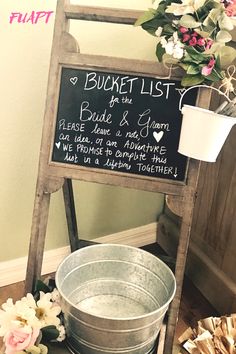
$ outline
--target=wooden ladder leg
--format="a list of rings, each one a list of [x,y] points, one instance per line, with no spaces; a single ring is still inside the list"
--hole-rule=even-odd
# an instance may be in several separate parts
[[[164,348],[165,339],[166,331],[166,325],[167,324],[163,323],[160,330],[158,344],[157,350],[156,354],[163,354]]]
[[[26,273],[25,286],[25,292],[32,292],[35,286],[36,280],[40,277],[41,273],[45,240],[49,209],[50,199],[50,193],[44,193],[41,187],[38,187],[36,190],[35,204],[34,206],[32,223],[30,243],[28,256],[28,260]]]
[[[34,205],[33,215],[32,222],[30,243],[28,255],[28,259],[26,275],[25,286],[25,292],[32,292],[35,287],[35,282],[40,278],[41,274],[46,233],[48,219],[51,194],[57,191],[62,188],[64,182],[64,178],[60,177],[53,177],[45,176],[44,172],[40,171],[38,175]]]
[[[78,244],[79,238],[78,234],[77,221],[76,216],[74,199],[73,188],[71,179],[65,179],[63,186],[63,192],[65,208],[67,221],[68,231],[70,243],[71,252],[72,252],[78,249]]]
[[[176,292],[175,296],[170,306],[168,313],[167,328],[166,333],[166,337],[164,349],[164,354],[171,354],[173,349],[175,331],[177,322],[182,292],[182,289],[184,276],[186,261],[189,242],[193,211],[194,203],[193,197],[184,199],[184,206],[185,204],[182,220],[180,232],[179,241],[177,252],[175,271],[176,285],[177,285]]]

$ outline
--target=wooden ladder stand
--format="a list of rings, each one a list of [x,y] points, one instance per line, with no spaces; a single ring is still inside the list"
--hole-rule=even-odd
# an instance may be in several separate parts
[[[61,66],[76,68],[81,67],[88,68],[92,67],[123,72],[138,73],[152,77],[166,77],[168,74],[167,70],[157,63],[101,56],[80,54],[77,42],[69,33],[69,19],[96,21],[132,25],[140,15],[141,11],[136,11],[107,8],[85,7],[70,4],[68,0],[58,0],[56,15],[50,67],[42,138],[39,162],[39,166],[30,242],[26,280],[26,291],[32,291],[36,280],[40,277],[51,194],[63,188],[64,198],[71,247],[71,251],[78,249],[78,235],[72,185],[71,180],[76,179],[161,193],[166,195],[168,204],[175,213],[182,217],[182,221],[178,246],[175,273],[177,285],[176,295],[169,308],[167,327],[164,340],[164,348],[159,346],[158,353],[170,354],[172,351],[175,329],[177,321],[181,295],[189,238],[199,170],[199,162],[191,159],[188,162],[188,169],[185,183],[157,178],[146,178],[139,176],[110,172],[106,173],[78,166],[72,168],[61,164],[54,164],[50,161],[57,109],[60,82],[59,77]],[[204,87],[198,95],[197,106],[208,108],[210,101],[209,93],[205,94]]]

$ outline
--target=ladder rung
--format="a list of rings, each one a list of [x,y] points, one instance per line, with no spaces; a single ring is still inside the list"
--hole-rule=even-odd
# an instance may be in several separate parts
[[[98,7],[90,7],[71,4],[65,6],[65,14],[67,19],[87,20],[90,21],[106,22],[113,23],[133,25],[138,17],[143,13],[143,11],[135,10],[127,10],[114,8]]]

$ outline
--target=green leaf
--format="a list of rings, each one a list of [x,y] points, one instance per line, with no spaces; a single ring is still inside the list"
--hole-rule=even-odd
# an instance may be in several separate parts
[[[202,62],[205,58],[205,56],[201,53],[197,51],[197,50],[193,48],[195,47],[187,47],[186,50],[189,55],[190,56],[192,61],[196,64],[198,64]]]
[[[38,348],[39,347],[41,351],[41,354],[47,354],[48,353],[48,349],[47,346],[43,345],[44,344],[39,344]]]
[[[194,5],[196,9],[198,9],[204,6],[206,2],[206,0],[195,0]]]
[[[211,21],[215,24],[217,24],[218,21],[220,16],[221,16],[221,11],[222,13],[221,9],[215,9],[215,8],[211,10],[208,16]],[[207,22],[208,17],[206,20]]]
[[[213,69],[210,75],[207,75],[205,78],[210,81],[215,82],[216,82],[222,79],[222,78],[221,74],[214,69]]]
[[[197,22],[193,16],[189,15],[183,15],[180,20],[179,23],[180,25],[185,27],[188,28],[196,28],[200,26],[201,24],[201,22]]]
[[[30,347],[23,352],[25,354],[25,353],[32,354],[46,354],[48,353],[48,349],[45,345],[41,344],[40,344],[37,346],[34,345]],[[18,351],[17,354],[19,354]]]
[[[201,37],[205,38],[209,38],[210,36],[210,32],[206,31],[203,31],[198,28],[195,29],[195,30]]]
[[[215,59],[215,68],[217,68],[217,69],[221,70],[221,65],[220,56],[218,55]]]
[[[186,64],[190,65],[193,61],[191,57],[187,52],[181,61],[182,63],[186,63]]]
[[[45,293],[47,293],[51,291],[49,287],[41,280],[37,280],[35,287],[36,292],[43,291]]]
[[[59,335],[59,332],[55,326],[51,325],[44,327],[41,329],[42,333],[43,339],[47,341],[47,340],[49,341],[57,339]]]
[[[189,65],[187,70],[187,74],[194,75],[200,73],[200,69],[199,66],[195,65]]]
[[[232,22],[230,18],[231,17],[229,17],[224,13],[223,12],[219,18],[218,22],[220,29],[226,30],[230,31],[233,30],[234,27]]]
[[[30,354],[39,354],[41,353],[41,349],[38,347],[34,345],[32,346],[27,349],[26,350],[27,353]]]
[[[163,27],[163,21],[157,18],[155,18],[147,22],[142,24],[142,28],[152,35],[155,36],[155,33],[158,27]]]
[[[162,60],[166,65],[170,64],[168,65],[174,65],[178,64],[179,60],[175,58],[171,55],[165,53],[163,56]]]
[[[219,52],[220,61],[221,65],[222,68],[225,69],[235,60],[236,56],[236,50],[233,48],[229,46],[223,46]]]
[[[225,48],[225,45],[223,43],[219,42],[215,42],[211,47],[211,48],[205,51],[205,54],[209,55],[217,53],[221,50],[222,47]]]
[[[173,25],[167,24],[165,25],[164,25],[163,29],[163,33],[164,35],[168,35],[171,36],[176,30],[171,26]]]
[[[214,36],[212,37],[213,32],[214,33],[216,26],[210,19],[207,22],[207,24],[204,20],[202,28],[203,30],[204,31],[209,33],[209,37],[213,38],[214,38]]]
[[[156,11],[157,11],[157,15],[160,16],[165,17],[166,15],[166,8],[167,6],[166,1],[164,1],[160,3]]]
[[[232,40],[232,37],[229,32],[228,32],[224,30],[220,30],[217,34],[216,36],[216,40],[219,42],[223,42],[224,43],[228,42]]]
[[[181,84],[183,87],[192,86],[199,84],[203,82],[205,78],[201,75],[200,74],[198,75],[185,75],[182,80],[181,83]]]
[[[151,20],[155,17],[156,13],[157,12],[153,9],[149,9],[149,10],[145,12],[138,18],[134,24],[134,26],[139,26],[146,22],[150,21]]]
[[[183,62],[179,63],[179,66],[186,71],[187,71],[187,70],[189,66],[189,64],[185,63],[181,63]]]
[[[159,62],[163,61],[162,60],[163,55],[165,54],[165,50],[162,46],[161,43],[158,43],[156,47],[156,55]]]

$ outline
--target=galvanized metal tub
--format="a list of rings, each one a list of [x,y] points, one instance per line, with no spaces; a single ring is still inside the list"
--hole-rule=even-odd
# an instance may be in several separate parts
[[[122,245],[98,244],[79,249],[68,256],[60,265],[56,273],[56,284],[62,298],[62,308],[64,313],[68,344],[73,352],[81,354],[147,354],[152,352],[165,314],[175,293],[176,285],[175,278],[168,266],[152,254],[137,248]]]

